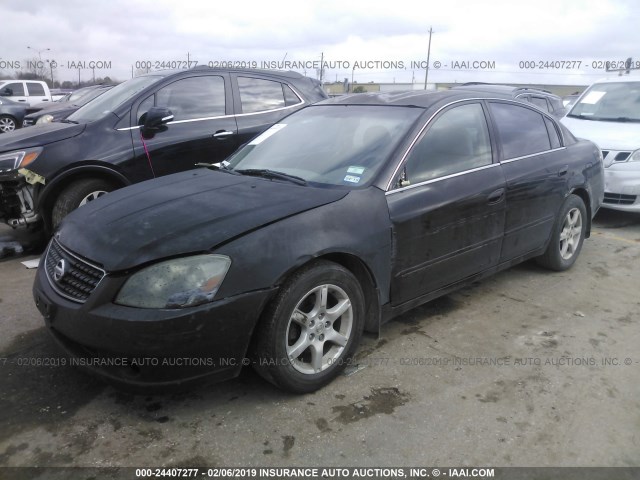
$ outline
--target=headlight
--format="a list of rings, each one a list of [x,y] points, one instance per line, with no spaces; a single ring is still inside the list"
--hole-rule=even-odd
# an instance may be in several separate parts
[[[136,273],[127,280],[115,299],[115,303],[126,306],[142,308],[181,308],[195,306],[212,301],[226,274],[231,264],[230,258],[222,255],[199,255],[165,261],[146,268]]]
[[[34,161],[42,151],[42,148],[33,148],[25,150],[11,152],[0,155],[0,172],[5,172],[25,167]]]
[[[636,151],[632,153],[633,154],[629,157],[629,161],[640,161],[640,150],[636,150]]]
[[[54,116],[49,114],[46,114],[41,116],[37,119],[36,124],[40,124],[49,123],[53,121],[54,120]]]

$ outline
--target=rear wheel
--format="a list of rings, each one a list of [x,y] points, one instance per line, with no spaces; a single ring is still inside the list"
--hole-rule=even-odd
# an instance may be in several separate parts
[[[52,223],[53,229],[57,228],[66,215],[77,208],[86,204],[115,189],[115,187],[107,180],[95,179],[84,179],[75,181],[66,187],[58,197],[54,205],[52,212]]]
[[[556,220],[552,234],[551,240],[547,249],[543,255],[537,258],[538,263],[543,266],[552,270],[561,271],[569,269],[575,262],[581,250],[585,236],[587,219],[586,214],[586,209],[583,200],[576,195],[571,194],[565,201]]]
[[[362,334],[364,322],[364,303],[362,289],[353,274],[340,265],[326,261],[317,261],[296,273],[284,284],[276,298],[267,310],[256,333],[254,367],[260,375],[280,388],[297,393],[305,393],[314,391],[330,382],[346,367],[358,345]]]
[[[13,131],[18,127],[16,119],[10,116],[6,115],[0,115],[0,132],[8,132]]]

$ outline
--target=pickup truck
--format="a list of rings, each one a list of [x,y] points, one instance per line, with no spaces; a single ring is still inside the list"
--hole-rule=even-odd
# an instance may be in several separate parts
[[[52,102],[63,96],[52,96],[48,86],[45,81],[25,80],[0,80],[0,97],[7,98],[16,102],[23,103],[28,106],[41,102]]]

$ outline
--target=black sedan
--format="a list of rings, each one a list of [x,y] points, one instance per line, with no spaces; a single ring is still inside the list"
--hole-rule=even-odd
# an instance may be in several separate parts
[[[120,384],[165,385],[209,375],[219,380],[237,376],[243,364],[252,364],[262,376],[285,390],[311,392],[334,379],[354,355],[363,330],[378,332],[381,324],[399,314],[478,279],[533,257],[552,270],[567,270],[576,261],[603,197],[603,169],[600,150],[590,141],[578,140],[552,117],[527,104],[486,94],[451,91],[434,93],[364,94],[327,100],[284,118],[222,163],[126,187],[78,209],[66,218],[52,239],[33,285],[35,300],[51,333],[78,364]]]
[[[22,125],[26,110],[26,106],[27,105],[12,101],[6,98],[0,98],[0,133],[9,132],[21,127]]]

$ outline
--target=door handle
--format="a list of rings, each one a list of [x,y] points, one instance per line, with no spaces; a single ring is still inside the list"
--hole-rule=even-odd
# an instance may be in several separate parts
[[[568,165],[564,165],[564,166],[560,168],[558,172],[558,176],[564,176],[568,171]]]
[[[213,135],[214,138],[218,138],[223,139],[234,134],[234,132],[222,130],[217,132]]]
[[[497,204],[501,202],[504,198],[505,196],[505,190],[504,188],[500,188],[491,193],[487,198],[487,203],[490,205]]]

